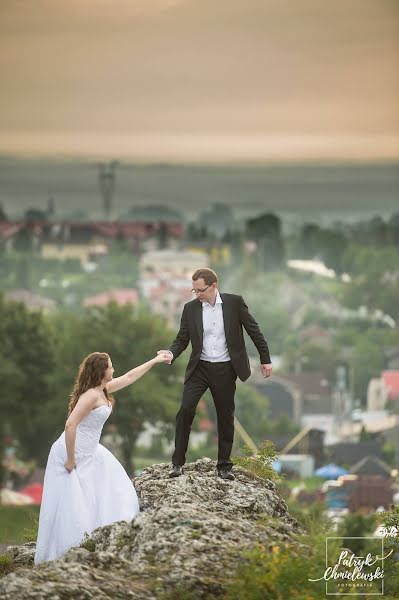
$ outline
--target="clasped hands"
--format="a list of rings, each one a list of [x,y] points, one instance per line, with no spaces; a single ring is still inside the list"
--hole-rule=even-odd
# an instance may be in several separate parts
[[[163,356],[165,364],[171,364],[173,359],[173,354],[168,350],[159,350],[158,352],[157,350],[157,355],[159,355]]]

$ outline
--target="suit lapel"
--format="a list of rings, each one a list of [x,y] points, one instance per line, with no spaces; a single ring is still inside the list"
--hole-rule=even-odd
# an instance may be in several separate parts
[[[226,339],[227,337],[230,321],[230,310],[229,303],[226,299],[226,295],[221,293],[220,292],[220,296],[222,300],[222,308],[224,325],[225,333]]]
[[[202,307],[202,303],[198,300],[194,305],[193,311],[195,324],[197,328],[201,341],[203,340],[203,328]]]

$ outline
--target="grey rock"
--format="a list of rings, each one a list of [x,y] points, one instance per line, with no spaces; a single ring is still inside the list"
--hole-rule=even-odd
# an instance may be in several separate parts
[[[5,553],[11,556],[15,565],[22,566],[32,566],[34,563],[34,558],[36,546],[36,542],[29,542],[22,545],[16,545],[8,546]]]
[[[163,598],[174,590],[175,597],[214,598],[223,594],[225,583],[229,576],[233,576],[242,559],[241,553],[258,542],[271,547],[279,541],[295,543],[295,535],[300,532],[297,522],[290,517],[285,502],[278,494],[274,483],[260,478],[238,467],[234,469],[236,477],[234,481],[221,480],[216,474],[216,463],[207,458],[185,465],[184,475],[173,479],[168,478],[169,464],[152,465],[134,480],[142,511],[131,523],[120,522],[95,530],[81,547],[71,549],[59,559],[28,569],[27,565],[33,566],[34,543],[11,547],[7,549],[20,568],[0,580],[0,598],[7,600],[21,599],[52,600],[68,598],[88,600],[117,599],[142,599]]]

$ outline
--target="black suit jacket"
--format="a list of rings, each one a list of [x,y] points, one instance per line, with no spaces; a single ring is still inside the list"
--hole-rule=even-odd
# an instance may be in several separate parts
[[[233,367],[240,380],[245,381],[249,377],[251,372],[243,334],[243,326],[259,352],[261,365],[271,363],[268,345],[255,320],[249,312],[246,304],[242,296],[231,294],[221,293],[224,325],[227,346]],[[185,374],[185,382],[190,377],[200,359],[203,346],[203,335],[202,302],[196,299],[185,304],[182,315],[180,329],[169,349],[173,354],[175,360],[186,348],[191,341],[192,350]]]

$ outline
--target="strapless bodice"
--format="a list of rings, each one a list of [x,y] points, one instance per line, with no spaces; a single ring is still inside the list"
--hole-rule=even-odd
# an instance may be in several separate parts
[[[104,424],[109,417],[112,410],[111,406],[102,405],[92,410],[78,424],[76,432],[75,451],[76,455],[82,454],[86,455],[94,452],[99,442]],[[60,437],[60,439],[65,445],[65,431]]]

